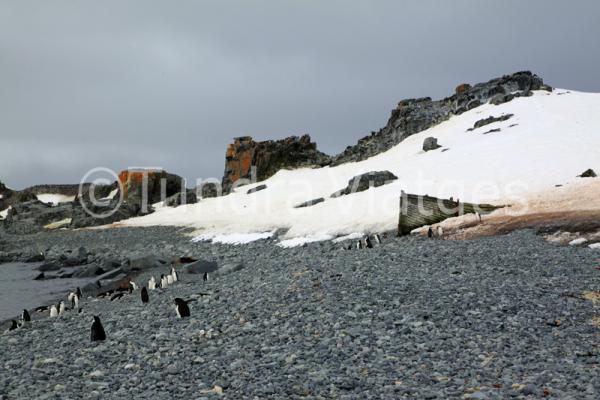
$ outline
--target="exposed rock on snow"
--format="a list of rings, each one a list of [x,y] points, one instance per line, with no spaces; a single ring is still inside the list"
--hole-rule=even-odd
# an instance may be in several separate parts
[[[262,184],[250,189],[245,193],[247,194],[251,194],[267,189],[267,185],[263,184]]]
[[[378,187],[392,182],[393,181],[399,179],[395,175],[388,171],[374,171],[356,176],[349,180],[347,187],[332,194],[330,197],[334,198],[367,190],[372,187]]]
[[[513,117],[513,114],[506,114],[498,117],[490,116],[487,118],[479,120],[474,124],[473,128],[468,129],[468,131],[472,131],[479,128],[493,123],[505,121]]]
[[[443,147],[442,146],[438,144],[438,139],[433,137],[428,137],[424,140],[423,145],[423,151],[428,151],[435,150],[441,147]]]
[[[330,160],[329,156],[317,150],[317,143],[311,142],[310,135],[304,135],[300,137],[292,136],[282,140],[257,142],[247,136],[235,138],[233,143],[228,146],[226,153],[226,164],[222,184],[223,193],[229,193],[234,183],[241,179],[246,179],[250,180],[254,178],[259,182],[273,176],[279,169],[313,166],[323,166],[329,164]]]
[[[316,199],[310,200],[306,202],[304,202],[295,206],[295,208],[301,208],[310,207],[323,202],[326,200],[323,198],[318,198]]]
[[[586,178],[593,178],[597,177],[597,175],[594,170],[590,169],[588,169],[580,175],[577,177]]]
[[[338,165],[346,162],[363,160],[381,153],[393,147],[410,136],[423,131],[448,119],[453,115],[459,115],[487,103],[490,99],[495,98],[497,104],[505,103],[517,97],[522,93],[528,96],[535,90],[553,90],[548,86],[543,84],[544,80],[528,71],[505,76],[472,86],[465,84],[458,86],[455,94],[445,99],[434,101],[428,97],[417,99],[411,99],[400,101],[397,108],[393,110],[387,125],[379,131],[363,138],[354,146],[350,146],[343,152],[333,158],[332,165]]]

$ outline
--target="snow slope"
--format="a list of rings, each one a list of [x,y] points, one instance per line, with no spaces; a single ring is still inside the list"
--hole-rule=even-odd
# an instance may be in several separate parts
[[[577,180],[576,176],[589,168],[600,171],[600,94],[582,93],[557,89],[552,93],[540,91],[528,98],[519,98],[498,106],[486,104],[413,136],[386,152],[360,162],[315,169],[282,170],[264,182],[268,188],[247,196],[246,191],[259,183],[241,187],[228,196],[203,200],[199,203],[175,208],[163,208],[150,215],[124,221],[119,225],[134,226],[165,225],[193,226],[201,233],[210,236],[239,234],[271,232],[279,228],[289,229],[283,239],[298,239],[287,243],[294,245],[306,240],[321,240],[358,232],[370,233],[396,229],[398,214],[398,198],[401,191],[474,202],[492,202],[501,203],[523,201],[535,193]],[[347,185],[351,178],[363,172],[389,170],[400,178],[391,184],[334,199],[328,196]],[[513,113],[512,119],[467,132],[479,119]],[[443,147],[429,152],[422,152],[423,139],[433,135]],[[327,201],[311,207],[296,209],[294,205],[323,196]],[[483,134],[494,128],[501,128],[500,132]]]

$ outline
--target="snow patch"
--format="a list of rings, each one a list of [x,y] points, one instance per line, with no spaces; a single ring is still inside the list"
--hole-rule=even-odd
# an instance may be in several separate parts
[[[583,238],[580,238],[573,240],[569,242],[570,247],[571,246],[575,246],[583,244],[587,242],[587,239]]]
[[[600,249],[600,242],[598,243],[594,243],[589,245],[588,247],[592,249]]]
[[[44,203],[48,203],[53,205],[57,205],[60,203],[69,202],[74,201],[75,197],[76,196],[70,196],[59,194],[37,194],[36,196],[38,200]]]
[[[278,243],[277,246],[284,248],[290,248],[304,245],[310,243],[330,240],[335,237],[329,234],[325,234],[321,233],[322,234],[317,234],[300,237],[284,240]]]
[[[250,233],[219,234],[214,234],[210,233],[197,236],[192,239],[192,242],[207,242],[236,245],[249,243],[260,240],[265,240],[271,238],[275,234],[275,230],[270,232]]]
[[[343,241],[350,240],[362,239],[365,235],[363,233],[357,232],[355,233],[351,233],[351,234],[338,237],[333,240],[334,243],[338,243]]]

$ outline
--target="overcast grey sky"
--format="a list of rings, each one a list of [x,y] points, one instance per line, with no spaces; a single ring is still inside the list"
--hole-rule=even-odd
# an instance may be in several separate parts
[[[262,140],[309,132],[322,151],[334,154],[385,124],[392,108],[402,98],[422,96],[445,97],[461,82],[473,83],[528,68],[556,87],[600,92],[600,1],[513,1],[430,1],[224,0],[206,1],[54,1],[0,0],[0,179],[15,189],[38,183],[75,183],[92,167],[104,166],[117,170],[132,166],[160,166],[191,179],[223,175],[225,146],[236,136],[249,135]]]

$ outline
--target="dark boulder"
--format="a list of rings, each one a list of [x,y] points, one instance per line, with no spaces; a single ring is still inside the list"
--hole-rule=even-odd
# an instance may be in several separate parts
[[[349,180],[347,187],[330,195],[333,198],[367,190],[372,187],[378,187],[392,182],[393,181],[398,179],[395,175],[388,171],[374,171],[356,176]]]
[[[438,144],[438,139],[433,137],[429,137],[424,140],[422,148],[425,152],[438,149],[438,148],[442,147],[442,146]]]
[[[81,268],[75,272],[73,273],[73,277],[79,278],[86,277],[93,277],[101,275],[105,273],[106,271],[101,267],[97,265],[93,264],[89,265]]]
[[[145,255],[147,256],[142,256],[129,259],[123,266],[123,270],[127,272],[132,271],[142,271],[148,269],[155,268],[163,266],[163,265],[157,257],[153,255]]]
[[[493,123],[506,121],[514,116],[513,114],[507,114],[497,117],[491,116],[487,117],[487,118],[476,121],[473,127],[467,130],[468,131],[472,131],[479,128]]]
[[[263,184],[262,184],[250,189],[245,193],[250,194],[252,194],[257,192],[260,191],[267,189],[267,185]]]
[[[585,171],[580,175],[577,177],[586,178],[593,178],[597,177],[597,175],[593,169],[588,169]]]
[[[52,271],[56,271],[60,269],[61,267],[60,265],[55,262],[51,261],[43,264],[37,268],[39,272],[40,271],[43,272]]]
[[[183,272],[190,274],[195,274],[212,273],[218,269],[218,264],[213,261],[200,260],[183,266]]]
[[[326,200],[323,198],[318,198],[316,199],[310,200],[306,202],[304,202],[295,206],[295,208],[301,208],[310,207],[323,202]]]
[[[182,205],[189,204],[193,204],[197,203],[197,197],[195,192],[192,188],[191,190],[187,190],[183,193],[177,193],[169,197],[165,201],[165,206],[172,207],[176,207]]]

